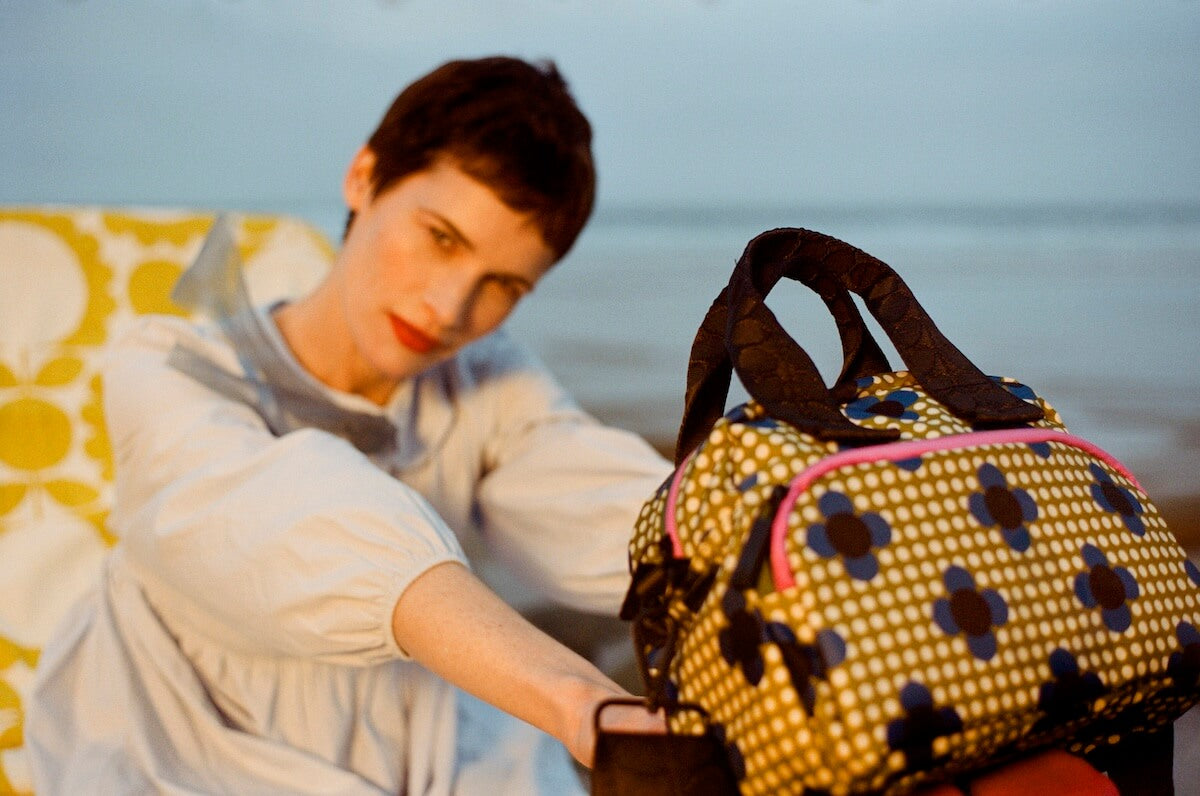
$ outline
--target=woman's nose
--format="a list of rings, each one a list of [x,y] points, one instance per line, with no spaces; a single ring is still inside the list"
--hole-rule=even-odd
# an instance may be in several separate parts
[[[463,269],[444,267],[433,270],[424,292],[424,301],[439,329],[456,331],[464,328],[470,315],[470,310],[476,290],[476,281],[471,274],[465,273]]]

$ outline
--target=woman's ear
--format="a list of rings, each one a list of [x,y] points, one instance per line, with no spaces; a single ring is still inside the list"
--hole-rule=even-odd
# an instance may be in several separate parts
[[[350,164],[345,175],[343,185],[343,194],[348,210],[358,213],[370,202],[373,195],[374,187],[374,171],[376,163],[376,154],[365,144],[357,151]]]

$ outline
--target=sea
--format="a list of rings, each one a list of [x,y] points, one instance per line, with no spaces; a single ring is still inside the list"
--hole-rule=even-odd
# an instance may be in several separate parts
[[[1200,204],[1164,204],[935,206],[601,207],[574,247],[508,320],[508,328],[537,352],[584,407],[605,421],[639,432],[665,451],[672,448],[682,409],[688,356],[695,330],[751,237],[771,228],[802,227],[840,238],[888,263],[902,277],[943,333],[985,373],[1019,378],[1055,406],[1072,432],[1090,439],[1130,466],[1153,495],[1196,495],[1200,487]],[[789,334],[809,353],[829,382],[838,374],[842,358],[834,324],[820,300],[798,283],[784,281],[771,292],[767,302]],[[307,214],[336,241],[343,215],[335,209]],[[871,324],[897,370],[904,367],[878,327]],[[728,398],[731,406],[748,396],[736,382]]]

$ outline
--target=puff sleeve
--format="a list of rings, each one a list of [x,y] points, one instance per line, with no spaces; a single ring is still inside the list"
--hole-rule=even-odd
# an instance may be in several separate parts
[[[485,448],[484,472],[477,493],[483,532],[501,557],[559,603],[587,611],[615,616],[629,583],[628,546],[640,508],[670,473],[670,465],[638,435],[601,424],[578,406],[531,353],[504,336],[497,336],[487,356],[491,372],[485,387],[495,426]]]
[[[233,648],[364,665],[405,655],[396,645],[391,628],[392,611],[403,590],[420,574],[440,562],[466,561],[453,533],[422,496],[378,468],[346,441],[310,428],[274,437],[251,407],[226,399],[170,367],[165,360],[170,348],[183,337],[236,367],[232,352],[215,334],[207,338],[183,321],[157,318],[142,321],[113,349],[105,373],[105,408],[114,452],[116,497],[111,524],[151,603],[168,627],[181,622]]]

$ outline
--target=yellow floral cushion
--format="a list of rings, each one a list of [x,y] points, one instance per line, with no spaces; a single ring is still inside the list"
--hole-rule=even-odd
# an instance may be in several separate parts
[[[136,314],[182,312],[168,297],[174,282],[196,253],[214,217],[210,214],[170,210],[135,210],[92,207],[0,207],[0,794],[29,793],[32,789],[22,747],[23,706],[42,644],[66,609],[94,580],[101,557],[113,541],[105,526],[111,498],[112,457],[103,417],[98,372],[102,350]],[[279,216],[244,216],[236,225],[251,294],[257,302],[299,294],[319,280],[332,258],[333,250],[323,235],[305,222]]]

